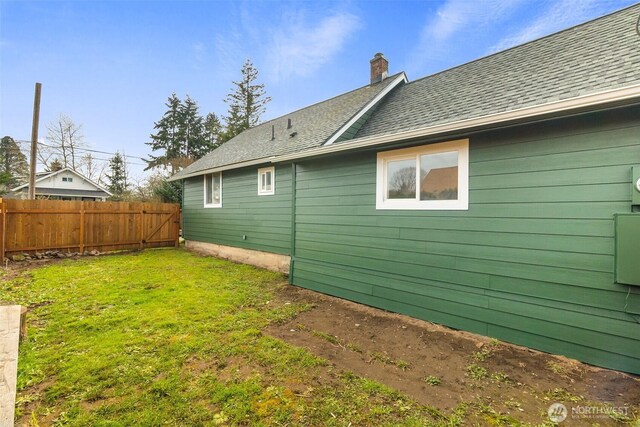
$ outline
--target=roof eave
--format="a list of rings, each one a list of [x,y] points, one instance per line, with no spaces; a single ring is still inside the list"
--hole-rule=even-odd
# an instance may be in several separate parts
[[[267,163],[277,163],[325,155],[340,152],[429,137],[468,130],[520,122],[534,121],[542,117],[566,114],[576,111],[588,111],[634,100],[640,101],[640,84],[625,87],[543,104],[447,123],[389,134],[371,136],[337,144],[325,145],[315,148],[290,154],[262,158],[250,161],[226,165],[195,172],[182,176],[169,177],[169,182],[210,173]]]
[[[430,137],[453,132],[521,121],[532,121],[540,117],[580,110],[587,110],[632,100],[637,97],[640,102],[640,84],[625,87],[529,107],[447,123],[421,128],[389,134],[379,135],[357,139],[347,142],[320,147],[296,153],[274,157],[272,162],[281,162],[345,151],[420,138]]]
[[[182,175],[176,174],[168,178],[167,181],[171,182],[203,175],[213,173],[250,166],[272,162],[273,157],[267,157],[248,161],[230,164],[196,171]]]

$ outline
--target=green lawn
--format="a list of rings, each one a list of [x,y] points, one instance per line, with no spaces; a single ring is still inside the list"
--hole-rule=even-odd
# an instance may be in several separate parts
[[[162,249],[136,253],[71,260],[23,272],[17,277],[4,277],[0,282],[0,299],[28,306],[28,339],[22,343],[19,358],[17,420],[21,425],[124,426],[275,425],[343,426],[352,425],[456,425],[462,415],[456,413],[444,415],[434,409],[416,404],[406,397],[378,383],[347,373],[334,372],[327,362],[302,349],[271,338],[261,332],[269,323],[285,321],[308,307],[274,301],[274,293],[287,282],[281,275],[247,266],[192,254],[182,250]]]

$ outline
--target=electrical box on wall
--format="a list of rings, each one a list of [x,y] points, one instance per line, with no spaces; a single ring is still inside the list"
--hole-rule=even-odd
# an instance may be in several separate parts
[[[636,213],[629,213],[625,214],[615,214],[615,279],[616,283],[640,286],[640,214]]]
[[[640,206],[640,166],[633,166],[632,169],[632,205],[636,205]]]

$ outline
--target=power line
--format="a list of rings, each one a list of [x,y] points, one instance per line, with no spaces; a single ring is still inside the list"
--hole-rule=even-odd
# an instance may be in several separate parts
[[[80,147],[74,147],[74,150],[103,154],[110,155],[116,155],[117,153],[103,151]],[[136,156],[128,155],[121,153],[119,153],[121,156],[138,160],[145,160],[144,158]],[[38,145],[50,148],[58,148],[60,147],[53,146],[45,143],[39,142]],[[30,144],[30,142],[25,140],[13,140],[17,143],[26,144]],[[139,165],[146,166],[146,163],[141,163],[129,162],[129,164]],[[96,160],[109,161],[110,159],[95,158]]]

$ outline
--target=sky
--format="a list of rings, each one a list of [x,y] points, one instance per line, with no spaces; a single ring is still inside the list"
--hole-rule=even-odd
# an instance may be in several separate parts
[[[370,59],[380,51],[388,58],[390,75],[404,70],[411,81],[561,30],[634,4],[636,0],[479,0],[399,1],[383,0],[343,1],[205,1],[108,0],[60,1],[0,0],[0,133],[21,141],[30,141],[35,82],[42,83],[39,141],[46,143],[46,127],[63,113],[81,126],[85,141],[92,150],[127,153],[132,176],[143,177],[144,161],[152,152],[146,143],[166,108],[167,97],[175,92],[181,99],[188,95],[198,103],[202,115],[212,112],[225,116],[228,106],[223,102],[247,57],[252,60],[271,100],[263,120],[274,118],[368,84]],[[100,159],[109,159],[109,154],[93,154]]]

